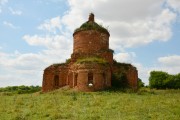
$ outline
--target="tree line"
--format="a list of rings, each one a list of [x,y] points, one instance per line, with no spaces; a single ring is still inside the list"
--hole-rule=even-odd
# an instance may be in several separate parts
[[[39,86],[26,86],[22,85],[20,86],[10,86],[2,88],[0,88],[0,92],[7,92],[20,94],[24,94],[37,92],[41,90],[41,87]]]
[[[168,74],[167,72],[159,71],[151,71],[150,74],[149,80],[149,84],[150,88],[163,89],[180,89],[180,73],[175,75]]]

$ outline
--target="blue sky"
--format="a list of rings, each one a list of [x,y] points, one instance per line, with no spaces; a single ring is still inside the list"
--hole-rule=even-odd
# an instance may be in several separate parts
[[[50,65],[56,63],[63,62],[70,57],[72,50],[73,40],[72,36],[74,29],[78,27],[86,21],[90,12],[94,12],[96,22],[108,28],[110,32],[110,48],[115,49],[114,58],[115,59],[120,62],[130,63],[137,67],[139,76],[147,85],[148,83],[149,72],[153,70],[160,70],[165,71],[171,74],[175,74],[180,73],[180,0],[125,0],[97,0],[39,0],[0,0],[0,87],[16,85],[41,85],[42,82],[43,70]]]

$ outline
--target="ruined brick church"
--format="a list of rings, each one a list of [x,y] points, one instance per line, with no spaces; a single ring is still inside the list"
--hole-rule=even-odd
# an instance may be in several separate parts
[[[89,20],[76,29],[73,34],[73,52],[70,59],[68,59],[65,63],[55,64],[51,65],[44,70],[42,87],[42,91],[45,92],[60,88],[66,86],[73,88],[80,91],[96,91],[101,90],[115,86],[120,86],[124,85],[135,90],[137,89],[138,76],[136,68],[130,64],[120,63],[116,62],[113,58],[113,51],[109,47],[109,39],[110,35],[107,29],[102,26],[98,24],[94,21],[94,14],[91,13],[89,16]]]

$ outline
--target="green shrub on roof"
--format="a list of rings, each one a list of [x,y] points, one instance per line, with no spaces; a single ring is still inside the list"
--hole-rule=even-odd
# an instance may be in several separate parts
[[[94,14],[92,13],[90,13],[89,20],[80,26],[79,28],[75,29],[74,33],[81,31],[90,30],[94,30],[106,33],[109,35],[109,33],[108,29],[107,29],[101,25],[100,25],[95,22],[94,21]]]
[[[101,25],[100,25],[95,22],[88,22],[90,21],[87,22],[83,24],[73,32],[75,33],[80,31],[91,30],[95,30],[109,34],[108,30]]]
[[[104,65],[109,63],[105,60],[105,59],[97,57],[88,57],[86,58],[82,58],[77,60],[76,63],[77,64],[90,63],[94,63],[103,64]]]

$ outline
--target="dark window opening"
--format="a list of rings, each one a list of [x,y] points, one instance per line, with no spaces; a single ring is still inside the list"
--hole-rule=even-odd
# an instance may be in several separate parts
[[[93,84],[93,74],[94,73],[90,72],[88,74],[88,84],[91,84],[89,83]]]
[[[54,86],[57,87],[59,86],[59,76],[57,74],[54,78]]]
[[[76,72],[74,80],[74,86],[77,86],[77,82],[78,74]]]
[[[107,82],[106,79],[106,74],[104,73],[103,72],[102,77],[103,75],[104,85],[108,84],[105,82]]]

